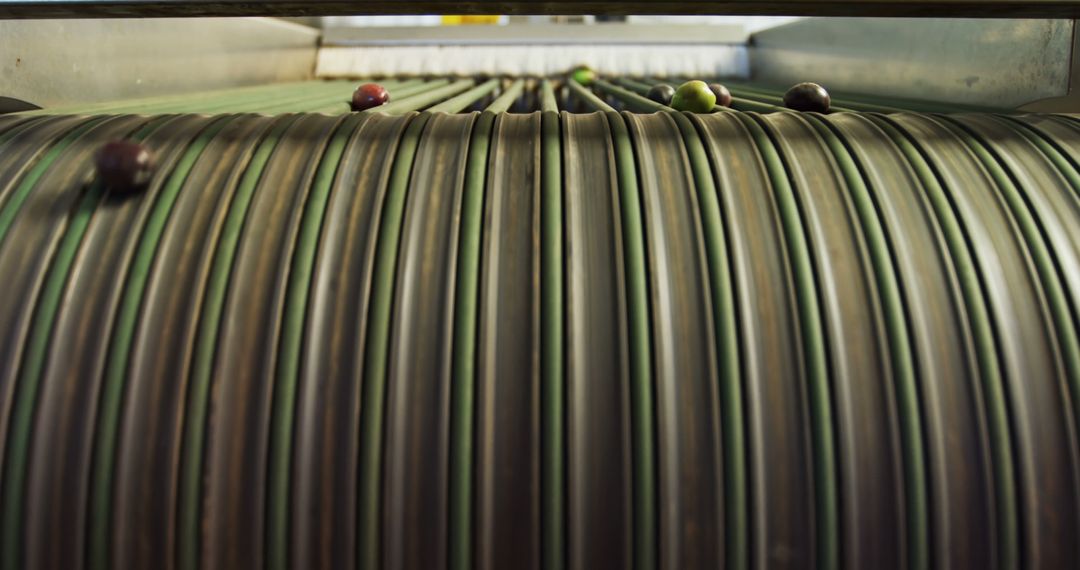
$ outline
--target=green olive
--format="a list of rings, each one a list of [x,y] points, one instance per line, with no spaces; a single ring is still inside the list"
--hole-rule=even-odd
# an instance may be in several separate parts
[[[674,96],[671,101],[671,105],[674,109],[682,111],[688,111],[696,113],[706,113],[711,112],[716,103],[716,96],[705,82],[698,80],[692,80],[681,85],[676,91]]]
[[[573,80],[584,86],[590,86],[597,77],[596,72],[586,66],[582,66],[574,70],[571,76]]]

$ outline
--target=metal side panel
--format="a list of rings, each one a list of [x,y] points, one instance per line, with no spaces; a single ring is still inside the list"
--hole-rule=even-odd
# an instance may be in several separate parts
[[[197,19],[51,21],[47,20],[0,21],[0,97],[14,98],[45,108],[72,103],[89,103],[240,86],[302,80],[310,77],[314,69],[318,31],[302,26],[266,18],[205,18]],[[0,19],[8,3],[0,3]]]
[[[1068,20],[943,19],[939,20],[903,19],[836,18],[803,20],[757,33],[751,38],[750,60],[752,80],[786,86],[801,81],[814,81],[831,89],[883,96],[1013,108],[1033,101],[1066,95],[1069,86],[1073,23]]]

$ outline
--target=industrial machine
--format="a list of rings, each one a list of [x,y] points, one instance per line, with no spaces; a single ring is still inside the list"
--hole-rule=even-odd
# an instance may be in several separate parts
[[[0,568],[273,568],[451,569],[1078,568],[1080,564],[1080,135],[1075,0],[496,1],[220,0],[0,0],[0,436]],[[151,152],[150,183],[134,189],[110,186],[95,162],[104,144],[131,141]],[[721,81],[733,95],[731,107],[681,113],[646,96],[655,83]],[[498,26],[370,27],[319,15],[508,14]],[[821,83],[833,97],[828,114],[786,109],[784,90],[801,80]],[[552,23],[545,15],[698,14],[690,23],[629,18],[620,23]],[[388,104],[351,111],[352,90],[370,81],[388,89]],[[756,29],[711,15],[819,16]],[[578,82],[571,71],[588,64],[597,78]]]

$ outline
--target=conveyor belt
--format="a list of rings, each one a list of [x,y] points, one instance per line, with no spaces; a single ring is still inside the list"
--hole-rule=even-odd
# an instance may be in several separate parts
[[[692,115],[645,107],[632,80],[598,81],[591,99],[575,101],[554,82],[434,79],[393,84],[420,97],[384,113],[255,115],[232,95],[206,102],[224,114],[176,114],[184,100],[139,103],[140,114],[0,115],[0,426],[0,568],[294,568],[323,567],[454,568],[1079,567],[1080,463],[1076,407],[1080,402],[1080,128],[1072,117],[980,114],[724,112]],[[149,189],[128,196],[109,191],[94,177],[91,155],[105,140],[139,139],[155,151],[158,167]],[[308,112],[341,105],[339,84],[312,98],[308,85],[254,102],[273,113],[300,104]],[[643,112],[555,113],[554,107],[607,101]],[[505,113],[527,99],[544,112]],[[437,103],[450,113],[414,111]]]

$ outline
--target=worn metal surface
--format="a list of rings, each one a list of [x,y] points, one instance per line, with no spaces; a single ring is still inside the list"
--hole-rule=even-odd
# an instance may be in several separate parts
[[[977,384],[970,381],[977,369],[969,328],[965,321],[952,260],[945,248],[939,223],[933,216],[914,168],[906,162],[899,148],[866,117],[853,114],[840,114],[829,120],[842,138],[851,142],[851,150],[857,163],[874,166],[866,170],[866,187],[880,210],[881,223],[893,256],[903,303],[909,314],[907,323],[919,382],[918,387],[925,402],[924,413],[930,478],[936,483],[931,494],[933,519],[929,523],[942,540],[933,560],[939,565],[991,566],[996,552],[980,546],[995,540],[992,514],[993,490],[986,430],[982,416],[968,404],[980,394]]]
[[[0,97],[13,98],[40,107],[175,94],[187,94],[212,89],[304,80],[311,77],[314,69],[318,33],[310,28],[267,18],[205,18],[197,20],[177,19],[144,20],[0,21]]]
[[[525,115],[500,114],[494,123],[489,157],[481,256],[484,262],[480,273],[476,362],[477,440],[490,443],[477,449],[477,560],[479,568],[540,568],[541,558],[541,496],[540,302],[538,282],[540,277],[540,114]]]
[[[1074,538],[1080,531],[1080,450],[1077,445],[1080,182],[1080,126],[1070,116],[740,113],[687,114],[465,114],[19,116],[0,119],[0,263],[9,293],[0,299],[1,362],[0,568],[315,566],[621,568],[631,565],[793,567],[842,563],[852,567],[1078,565]],[[159,156],[159,168],[145,192],[120,195],[96,182],[89,157],[103,141],[121,136],[144,140]]]
[[[700,214],[691,167],[677,125],[668,114],[626,115],[635,143],[644,224],[653,335],[652,348],[656,378],[657,438],[659,467],[660,559],[665,567],[720,567],[724,558],[722,476],[718,386],[716,382],[685,382],[685,378],[714,378],[718,376],[714,326]]]
[[[181,477],[174,463],[184,447],[184,427],[197,420],[185,420],[187,414],[200,409],[198,391],[192,391],[189,380],[198,324],[199,307],[204,299],[215,250],[235,188],[269,124],[252,115],[226,119],[219,132],[200,132],[207,156],[219,156],[219,161],[200,161],[192,166],[186,179],[174,181],[172,208],[168,196],[144,203],[152,211],[128,274],[110,346],[106,383],[101,400],[99,438],[110,443],[97,449],[93,521],[112,511],[111,525],[96,527],[90,539],[92,568],[107,568],[110,559],[123,565],[156,564],[175,568],[181,558],[180,549],[191,548],[178,524],[181,507]],[[192,241],[184,238],[186,231],[197,232],[201,239]],[[178,347],[165,356],[157,348],[164,345]],[[150,479],[139,476],[144,469],[158,475]],[[141,380],[148,378],[167,380],[164,385]],[[121,483],[113,488],[109,485],[110,475]],[[167,213],[172,223],[164,224],[163,213]]]
[[[1054,541],[1053,537],[1071,533],[1076,497],[1075,444],[1070,443],[1075,434],[1070,403],[1057,384],[1063,373],[1058,340],[1054,335],[1043,290],[1031,263],[1030,255],[1010,212],[994,188],[991,176],[973,152],[936,119],[903,115],[894,121],[921,142],[929,159],[940,166],[956,203],[956,214],[971,237],[972,254],[985,285],[987,303],[997,339],[1003,377],[1002,390],[1007,398],[1016,448],[1016,473],[1021,535],[1026,547],[1022,555],[1026,561],[1040,559],[1066,565],[1075,552]],[[1040,515],[1046,508],[1060,514],[1048,518]],[[1041,314],[1040,319],[1023,319],[1020,315]]]
[[[475,116],[435,114],[429,119],[414,162],[402,228],[390,338],[387,402],[386,477],[383,561],[388,567],[417,569],[446,566],[448,554],[447,537],[448,504],[446,474],[448,470],[451,361],[456,253],[465,163],[468,146],[460,143],[468,138]]]
[[[306,523],[293,525],[292,554],[295,566],[351,566],[355,565],[357,527],[353,509],[358,494],[356,456],[362,388],[363,351],[377,231],[386,186],[397,145],[409,118],[372,115],[353,133],[334,182],[339,187],[355,189],[350,192],[333,192],[328,202],[315,263],[309,308],[310,314],[305,327],[297,422],[297,458],[307,467],[297,472],[295,504],[299,512],[310,513]],[[331,236],[348,236],[338,240]]]
[[[105,3],[92,0],[1,0],[0,17],[13,18],[142,17],[181,16],[233,16],[256,15],[295,16],[381,14],[540,14],[563,15],[590,14],[718,14],[727,15],[760,14],[832,16],[871,15],[880,16],[1073,17],[1079,14],[1075,0],[784,0],[726,0],[715,2],[699,0],[672,0],[617,2],[602,0],[484,0],[466,3],[459,0],[378,1],[338,0],[272,0],[255,4],[246,0],[113,0]]]
[[[763,119],[764,127],[779,141],[778,150],[792,170],[791,177],[802,215],[812,261],[817,273],[832,390],[834,398],[841,493],[842,554],[847,566],[904,567],[905,555],[895,410],[891,392],[892,370],[887,364],[879,296],[869,272],[865,238],[854,214],[844,179],[821,139],[813,134],[803,117],[793,113],[778,113]],[[878,382],[866,382],[866,378],[877,378]]]
[[[804,530],[813,527],[814,507],[805,373],[799,363],[800,347],[792,280],[774,200],[769,192],[744,192],[738,188],[767,188],[769,183],[765,165],[748,132],[734,117],[693,117],[701,132],[715,173],[729,243],[740,343],[740,360],[744,368],[748,441],[747,476],[752,479],[749,509],[752,514],[751,555],[755,567],[796,567],[815,556],[814,535]]]
[[[564,157],[564,204],[566,263],[567,414],[568,568],[581,570],[607,564],[617,568],[629,564],[631,551],[631,488],[629,363],[625,275],[617,177],[616,151],[607,116],[602,114],[574,115],[562,114]]]
[[[63,190],[82,187],[93,173],[87,162],[96,148],[96,137],[131,136],[145,119],[119,117],[84,124],[88,129],[73,132],[71,143],[56,156],[52,164],[59,167],[42,173],[40,182],[44,191],[19,195],[25,184],[6,197],[4,207],[7,212],[18,213],[4,229],[4,246],[0,252],[0,266],[18,277],[12,280],[10,289],[37,302],[19,304],[17,312],[6,314],[8,326],[3,337],[5,353],[9,354],[0,384],[12,387],[15,420],[9,423],[4,484],[4,503],[12,508],[5,510],[0,534],[6,556],[16,557],[25,552],[27,563],[63,565],[78,564],[83,544],[81,534],[67,535],[74,541],[65,549],[34,549],[32,545],[41,545],[51,532],[63,532],[65,523],[77,515],[85,503],[73,506],[75,512],[64,512],[73,499],[83,497],[89,460],[85,444],[76,441],[92,421],[83,398],[93,393],[92,386],[82,382],[78,402],[65,402],[64,395],[71,393],[72,387],[42,386],[40,365],[34,366],[35,340],[48,337],[49,329],[40,323],[42,310],[35,311],[35,305],[46,306],[54,302],[60,275],[49,261],[54,255],[61,261],[68,249],[66,216],[41,218],[48,212],[73,212],[82,200],[82,193]],[[57,480],[44,477],[34,468],[51,467],[48,461],[57,459],[46,447],[34,445],[33,441],[49,441],[67,450],[59,459],[71,458],[67,474],[80,473],[74,479],[81,484],[72,486],[65,476]],[[63,410],[68,405],[74,405],[79,413],[65,414],[65,421],[49,421],[47,426],[33,426],[31,416],[22,409],[25,404],[37,402],[42,397],[46,408]],[[21,493],[19,481],[39,490],[39,503]],[[25,256],[30,249],[49,253],[41,256]],[[34,379],[19,381],[20,374]],[[73,434],[75,441],[64,441]]]
[[[150,215],[150,202],[102,201],[101,193],[90,190],[74,214],[74,221],[67,233],[74,241],[81,220],[88,220],[92,211],[97,211],[82,233],[79,255],[71,261],[64,290],[55,307],[54,324],[42,324],[43,334],[51,328],[72,333],[53,335],[48,359],[31,354],[40,364],[27,361],[26,365],[42,367],[40,395],[43,412],[36,428],[38,445],[29,463],[30,480],[41,492],[34,497],[58,503],[50,506],[30,501],[27,533],[28,563],[40,567],[77,567],[86,564],[87,540],[78,522],[86,519],[91,488],[92,442],[96,431],[97,407],[86,403],[97,402],[106,366],[107,347],[124,287],[121,281],[132,261],[137,243],[126,236],[141,231]],[[145,142],[163,149],[160,157],[164,169],[172,169],[190,140],[210,122],[204,118],[190,116],[148,124],[153,129]],[[139,506],[151,512],[173,513],[171,493],[146,495]],[[91,373],[97,381],[80,383],[76,391],[66,382],[73,368]],[[170,480],[167,471],[130,482],[134,485]],[[59,534],[69,541],[63,548],[42,548]],[[78,473],[85,485],[77,487],[67,483],[66,473]],[[161,432],[151,428],[136,435],[155,442]],[[146,456],[167,451],[169,446],[146,445]],[[165,544],[148,541],[140,544],[140,550],[166,548]],[[88,295],[103,299],[101,303],[88,304],[78,301]],[[54,414],[66,419],[63,423],[44,419]],[[47,308],[37,314],[49,315]]]
[[[899,98],[934,100],[1008,108],[1067,93],[1070,83],[1073,23],[1069,20],[975,19],[942,20],[841,18],[804,20],[753,34],[750,53],[751,79],[783,87],[801,81],[813,81],[832,89]]]

